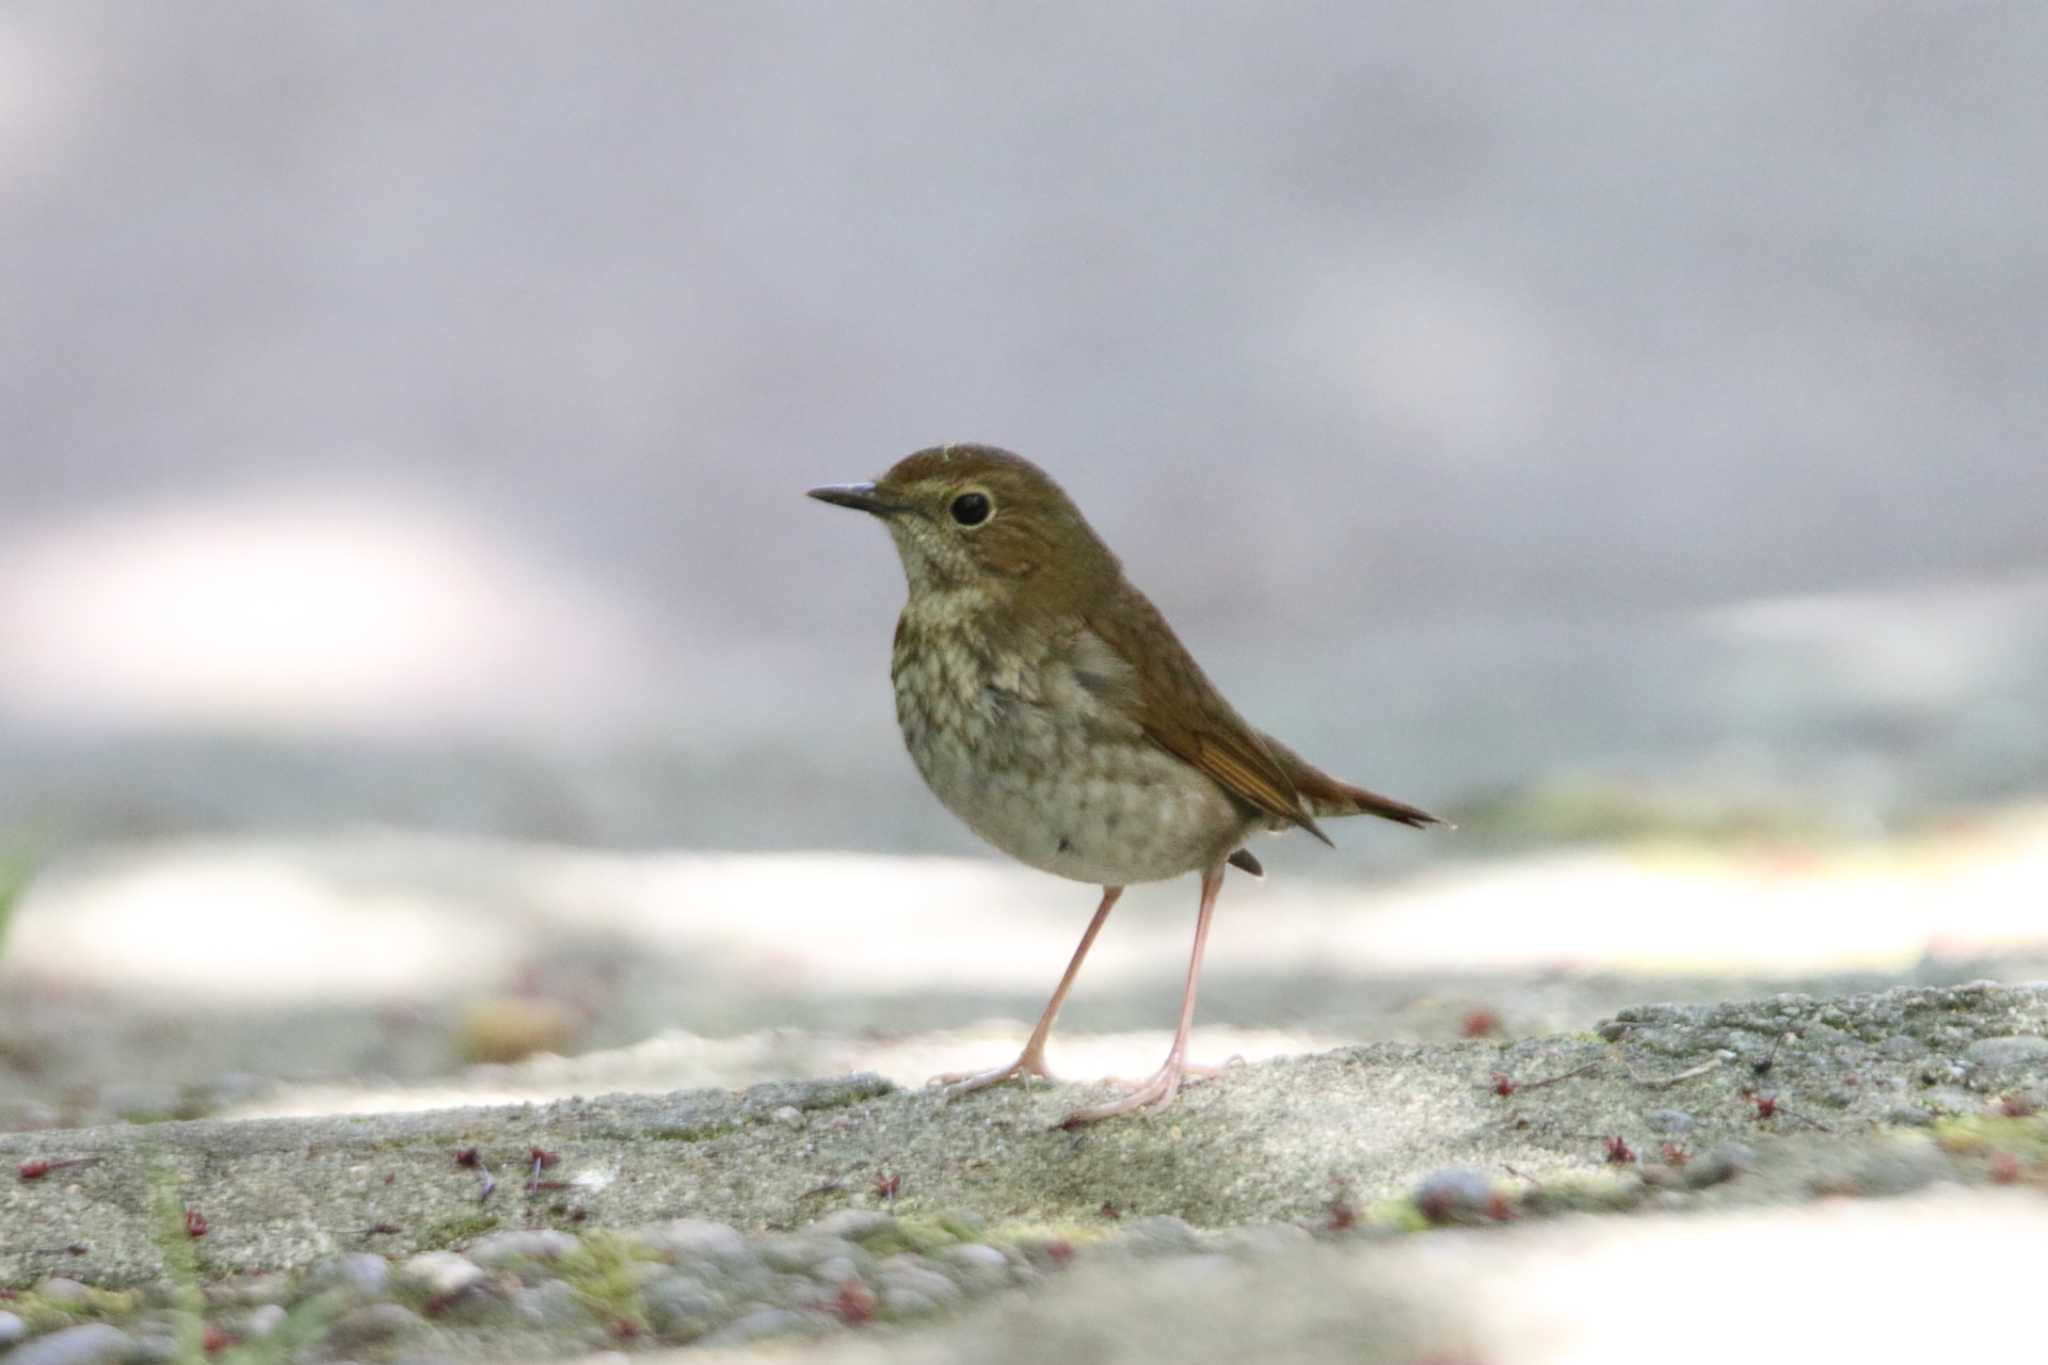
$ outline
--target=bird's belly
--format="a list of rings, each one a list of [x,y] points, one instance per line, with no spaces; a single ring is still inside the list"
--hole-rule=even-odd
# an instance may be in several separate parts
[[[1134,725],[1117,726],[1083,712],[1068,713],[993,693],[934,707],[928,692],[907,697],[899,684],[898,707],[907,746],[922,776],[944,805],[984,839],[1014,858],[1050,873],[1099,885],[1121,885],[1165,879],[1212,865],[1234,849],[1256,823],[1209,778],[1149,742]]]

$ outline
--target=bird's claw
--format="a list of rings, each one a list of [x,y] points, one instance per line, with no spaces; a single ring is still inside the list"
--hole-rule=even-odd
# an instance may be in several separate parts
[[[1042,1058],[1025,1054],[1006,1066],[980,1072],[958,1073],[944,1073],[931,1077],[926,1086],[939,1089],[945,1098],[954,1098],[997,1085],[1014,1081],[1022,1083],[1049,1082],[1055,1079]]]
[[[1062,1119],[1060,1127],[1070,1129],[1120,1115],[1156,1111],[1166,1108],[1172,1102],[1186,1077],[1193,1069],[1177,1062],[1170,1061],[1151,1077],[1138,1083],[1116,1082],[1131,1087],[1131,1093],[1120,1100],[1075,1110]]]

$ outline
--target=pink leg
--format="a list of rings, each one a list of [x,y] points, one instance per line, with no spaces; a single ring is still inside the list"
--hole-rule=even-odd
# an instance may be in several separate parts
[[[1224,864],[1220,863],[1204,872],[1196,931],[1178,1025],[1171,1049],[1162,1067],[1125,1098],[1107,1104],[1076,1110],[1065,1118],[1063,1126],[1071,1127],[1126,1113],[1162,1109],[1172,1102],[1189,1068],[1184,1058],[1194,1013],[1199,975],[1214,905],[1223,880]]]
[[[1030,1076],[1053,1079],[1044,1058],[1044,1048],[1055,1020],[1089,950],[1124,888],[1120,886],[1105,887],[1100,904],[1070,960],[1065,972],[1020,1055],[1006,1066],[983,1072],[946,1074],[934,1078],[932,1083],[948,1087],[952,1093],[963,1094],[1010,1080]]]

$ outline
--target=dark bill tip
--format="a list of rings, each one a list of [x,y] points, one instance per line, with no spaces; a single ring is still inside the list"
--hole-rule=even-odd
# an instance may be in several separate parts
[[[870,482],[855,483],[824,486],[808,490],[808,496],[827,503],[885,516],[895,510],[894,506],[878,496],[875,483]]]

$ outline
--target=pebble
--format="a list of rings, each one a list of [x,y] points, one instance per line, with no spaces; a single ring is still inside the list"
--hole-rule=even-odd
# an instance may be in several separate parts
[[[701,1339],[699,1344],[707,1346],[733,1345],[796,1332],[817,1331],[825,1325],[820,1319],[803,1313],[785,1309],[762,1308]]]
[[[752,1260],[752,1253],[744,1236],[728,1225],[704,1220],[680,1219],[642,1231],[641,1238],[654,1251],[686,1258],[703,1258],[725,1261]]]
[[[1165,1214],[1122,1220],[1118,1240],[1136,1253],[1190,1252],[1203,1249],[1201,1235],[1183,1219]]]
[[[1306,1227],[1289,1224],[1250,1225],[1222,1230],[1211,1235],[1212,1244],[1220,1251],[1248,1258],[1261,1257],[1313,1243],[1315,1237]]]
[[[557,1260],[581,1247],[581,1239],[572,1234],[553,1229],[509,1229],[488,1234],[472,1243],[468,1249],[468,1258],[483,1267],[500,1268],[522,1259]]]
[[[886,1302],[896,1296],[907,1293],[921,1296],[935,1303],[944,1303],[960,1297],[961,1289],[949,1277],[908,1257],[893,1257],[884,1263],[877,1276]]]
[[[205,1298],[209,1304],[228,1306],[252,1306],[281,1302],[289,1296],[292,1288],[291,1278],[283,1273],[272,1272],[252,1275],[238,1275],[228,1280],[205,1288]]]
[[[24,1320],[12,1312],[0,1310],[0,1351],[12,1346],[28,1337],[28,1329]]]
[[[1933,1143],[1910,1143],[1861,1152],[1836,1176],[1852,1182],[1862,1194],[1874,1196],[1897,1196],[1924,1188],[1951,1175],[1948,1161]]]
[[[37,1289],[39,1295],[53,1304],[74,1306],[86,1303],[91,1295],[90,1291],[82,1282],[66,1277],[51,1277],[41,1282]]]
[[[1729,1142],[1721,1144],[1693,1161],[1685,1169],[1685,1182],[1690,1188],[1700,1189],[1726,1182],[1752,1167],[1755,1160],[1755,1151],[1742,1143]]]
[[[384,1294],[390,1279],[390,1267],[383,1258],[373,1253],[361,1252],[345,1255],[316,1266],[309,1278],[309,1286],[315,1289],[329,1287],[341,1288],[369,1299]]]
[[[177,1337],[167,1332],[134,1334],[133,1347],[125,1365],[171,1365],[181,1359],[181,1347]]]
[[[936,1312],[939,1306],[938,1302],[930,1297],[917,1291],[895,1287],[885,1287],[880,1297],[883,1311],[895,1317],[911,1317]]]
[[[849,1256],[856,1250],[853,1244],[842,1238],[799,1234],[763,1238],[757,1249],[760,1259],[772,1269],[787,1272],[803,1272],[831,1258]]]
[[[541,1327],[555,1327],[571,1325],[588,1318],[587,1311],[571,1286],[563,1280],[549,1280],[536,1286],[515,1290],[511,1300],[514,1311],[528,1322]]]
[[[136,1342],[128,1333],[105,1323],[92,1323],[62,1329],[41,1336],[15,1347],[5,1358],[8,1365],[117,1365],[128,1360],[136,1352]]]
[[[432,1251],[417,1254],[405,1262],[399,1273],[400,1279],[424,1289],[431,1295],[447,1298],[461,1294],[485,1280],[485,1272],[466,1256],[450,1251]]]
[[[722,1297],[693,1275],[678,1273],[648,1283],[642,1290],[642,1300],[650,1323],[661,1336],[682,1340],[693,1339],[708,1330],[725,1305]]]
[[[820,1282],[835,1286],[859,1277],[859,1267],[855,1258],[850,1256],[834,1256],[818,1263],[811,1268],[811,1275]]]
[[[1455,1221],[1462,1217],[1486,1215],[1490,1209],[1496,1192],[1493,1181],[1483,1173],[1469,1168],[1449,1167],[1432,1172],[1419,1183],[1413,1197],[1416,1207],[1429,1222],[1436,1223]]]
[[[863,1241],[896,1228],[896,1218],[882,1211],[854,1208],[842,1208],[818,1221],[814,1226],[816,1231],[823,1234],[858,1241]]]
[[[994,1247],[979,1243],[966,1243],[943,1248],[938,1254],[944,1259],[970,1269],[1008,1271],[1009,1260],[1005,1253]]]
[[[254,1309],[244,1323],[244,1335],[254,1339],[269,1337],[284,1323],[287,1315],[285,1309],[277,1303],[266,1303]]]
[[[776,1123],[792,1127],[804,1126],[805,1118],[801,1110],[792,1105],[785,1105],[777,1108],[771,1112],[770,1117]]]
[[[402,1335],[421,1325],[422,1320],[412,1311],[397,1303],[379,1302],[354,1309],[337,1320],[329,1330],[328,1345],[346,1352],[357,1347],[375,1346]],[[11,1359],[7,1365],[17,1365]]]
[[[1964,1049],[1963,1060],[1971,1065],[1998,1070],[2040,1064],[2048,1055],[2048,1037],[2015,1035],[1980,1039]]]
[[[1696,1123],[1691,1113],[1675,1108],[1661,1108],[1647,1112],[1644,1116],[1645,1124],[1652,1132],[1664,1137],[1678,1137],[1691,1133]]]

